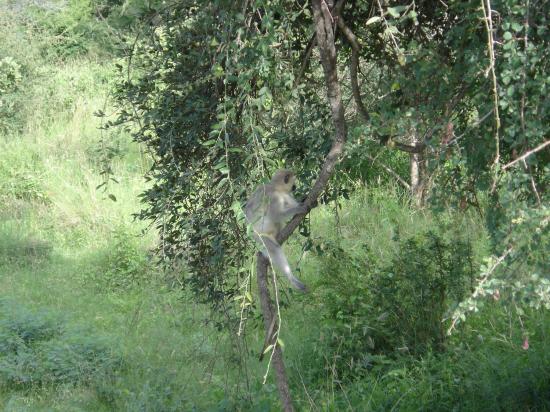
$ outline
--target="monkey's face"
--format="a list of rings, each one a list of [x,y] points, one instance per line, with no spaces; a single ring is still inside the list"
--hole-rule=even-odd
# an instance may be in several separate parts
[[[289,193],[296,189],[295,182],[296,178],[293,172],[289,170],[284,169],[282,170],[278,170],[274,175],[272,179],[273,184],[275,184],[279,189]]]

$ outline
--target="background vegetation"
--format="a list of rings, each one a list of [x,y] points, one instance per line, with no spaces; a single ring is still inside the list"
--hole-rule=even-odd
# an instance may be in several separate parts
[[[305,193],[330,142],[331,131],[321,71],[314,56],[296,81],[311,34],[311,16],[305,5],[255,1],[249,10],[234,2],[164,4],[152,2],[71,1],[33,2],[0,0],[0,406],[7,411],[93,410],[162,411],[197,410],[279,410],[274,379],[257,360],[264,337],[251,275],[253,248],[239,219],[239,206],[250,188],[282,163],[299,171]],[[550,410],[550,318],[548,312],[548,151],[540,151],[523,167],[502,173],[494,168],[494,117],[481,118],[493,109],[491,82],[482,76],[488,65],[486,35],[478,3],[449,2],[450,15],[464,14],[464,19],[433,26],[443,12],[439,7],[429,16],[424,9],[385,8],[377,21],[361,3],[350,3],[343,16],[362,41],[362,96],[378,96],[367,104],[371,123],[364,123],[356,106],[349,105],[349,139],[346,157],[317,207],[286,249],[295,268],[312,292],[301,296],[281,285],[281,339],[296,408],[305,410]],[[548,139],[546,2],[524,3],[510,0],[492,4],[501,14],[497,62],[502,166]],[[397,146],[419,143],[409,138],[411,130],[433,130],[428,152],[424,206],[394,175],[411,185],[409,155]],[[349,80],[350,45],[339,37],[342,79]],[[449,122],[460,145],[440,151]],[[419,24],[430,35],[426,43],[419,43],[412,30]],[[453,317],[463,321],[448,335]],[[505,262],[491,270],[511,246]],[[438,85],[432,80],[443,72],[447,75]]]

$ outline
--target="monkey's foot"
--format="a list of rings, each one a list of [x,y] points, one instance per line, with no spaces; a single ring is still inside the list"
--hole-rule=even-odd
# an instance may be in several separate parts
[[[304,284],[297,279],[294,279],[290,281],[293,287],[304,293],[307,293],[308,291],[308,290],[305,284]]]

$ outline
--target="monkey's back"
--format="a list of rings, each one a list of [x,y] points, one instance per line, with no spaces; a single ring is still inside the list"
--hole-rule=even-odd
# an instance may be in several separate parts
[[[255,190],[245,205],[244,212],[247,219],[249,223],[253,224],[260,218],[265,215],[267,211],[267,207],[269,203],[267,193],[269,193],[271,189],[269,184],[262,184]]]

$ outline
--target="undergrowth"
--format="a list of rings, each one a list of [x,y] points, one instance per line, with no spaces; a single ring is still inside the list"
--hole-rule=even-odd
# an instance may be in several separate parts
[[[0,385],[5,390],[24,390],[51,385],[67,384],[76,385],[82,384],[89,385],[104,379],[111,379],[123,366],[123,361],[119,354],[115,353],[106,339],[88,332],[68,329],[62,317],[44,311],[34,312],[4,299],[0,304]]]

